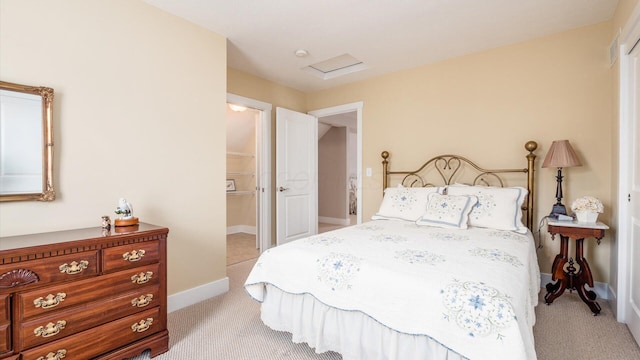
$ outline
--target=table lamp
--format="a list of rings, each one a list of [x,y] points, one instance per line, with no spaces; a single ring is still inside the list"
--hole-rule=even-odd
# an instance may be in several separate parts
[[[563,196],[562,187],[562,168],[577,166],[583,166],[575,153],[568,140],[557,140],[552,142],[552,144],[546,156],[542,165],[543,168],[549,167],[553,167],[557,168],[557,174],[556,179],[557,181],[556,196],[557,203],[552,206],[551,216],[561,214],[565,215],[567,214],[565,206],[561,202]]]

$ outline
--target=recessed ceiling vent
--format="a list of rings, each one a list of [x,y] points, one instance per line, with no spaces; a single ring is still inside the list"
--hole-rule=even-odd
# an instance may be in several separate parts
[[[366,69],[368,67],[361,61],[348,54],[344,54],[339,56],[301,68],[303,70],[315,76],[325,80],[334,78],[348,74]]]

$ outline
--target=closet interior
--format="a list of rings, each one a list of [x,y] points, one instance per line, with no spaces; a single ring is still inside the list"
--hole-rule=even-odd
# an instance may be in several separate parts
[[[255,258],[260,254],[260,246],[257,234],[257,227],[258,219],[256,190],[258,185],[257,168],[259,154],[257,150],[256,130],[260,115],[259,110],[228,104],[226,116],[227,130],[226,184],[227,198],[227,265],[233,264]]]

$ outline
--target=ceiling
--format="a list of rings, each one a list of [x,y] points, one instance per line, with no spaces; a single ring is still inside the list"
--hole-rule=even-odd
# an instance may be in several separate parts
[[[592,24],[607,20],[613,16],[618,0],[367,0],[325,0],[317,1],[295,0],[143,0],[148,3],[227,37],[228,66],[235,69],[305,92],[311,92],[419,66]],[[322,79],[302,68],[347,54],[364,63],[366,69],[328,79]],[[308,51],[307,57],[296,57],[295,52],[300,49]]]

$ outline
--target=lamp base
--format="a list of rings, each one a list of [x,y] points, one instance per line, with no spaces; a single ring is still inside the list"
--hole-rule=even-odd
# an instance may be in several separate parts
[[[562,204],[560,203],[556,203],[555,205],[554,203],[550,216],[561,214],[564,215],[567,215],[566,207]]]

